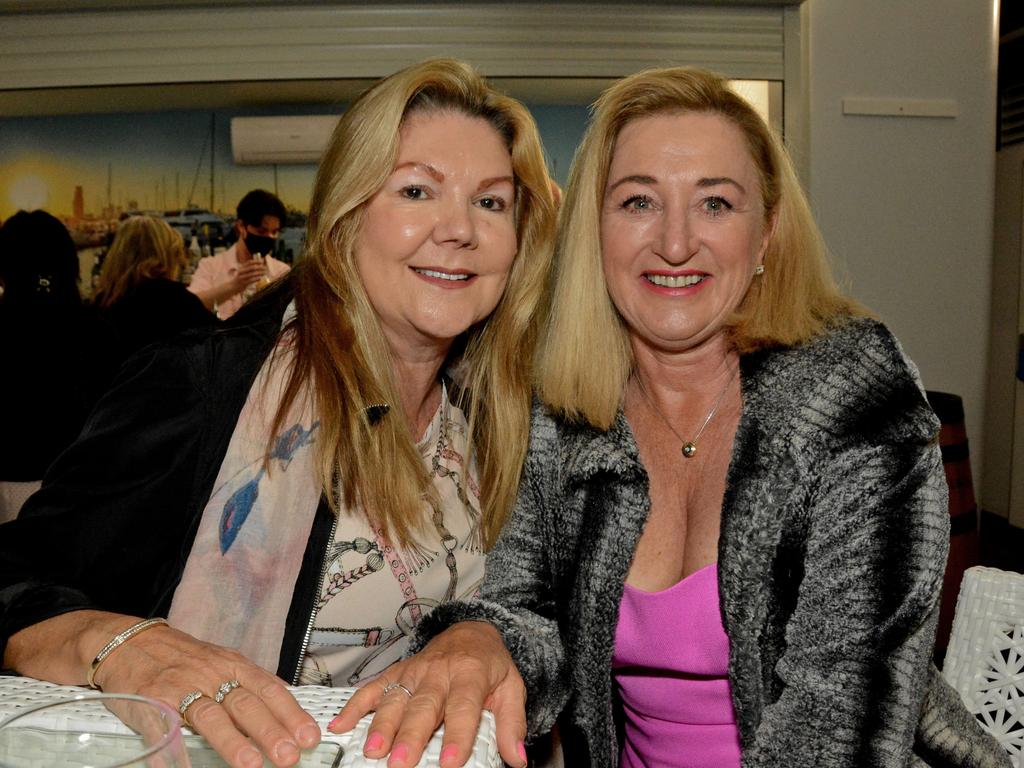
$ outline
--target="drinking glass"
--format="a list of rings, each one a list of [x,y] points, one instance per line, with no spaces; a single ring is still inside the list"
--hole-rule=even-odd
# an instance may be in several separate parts
[[[192,768],[184,746],[179,714],[164,703],[139,696],[124,694],[83,694],[72,698],[44,704],[16,713],[0,723],[0,768],[39,768],[43,766],[64,766],[80,768]]]

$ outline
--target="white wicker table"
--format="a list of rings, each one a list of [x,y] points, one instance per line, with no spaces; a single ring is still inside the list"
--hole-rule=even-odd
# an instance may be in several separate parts
[[[299,686],[290,689],[302,707],[313,716],[321,727],[323,741],[337,744],[344,749],[344,755],[337,768],[386,768],[386,759],[369,759],[363,756],[362,751],[371,717],[364,717],[352,731],[338,735],[327,732],[326,727],[353,692],[353,688],[330,688],[318,686]],[[69,686],[59,686],[25,677],[0,677],[0,721],[17,713],[37,706],[90,693],[87,689]],[[485,711],[470,760],[466,764],[467,768],[500,768],[502,764],[497,751],[493,715]],[[90,722],[80,724],[97,732],[116,734],[132,732],[112,714],[106,712],[100,720],[90,715]],[[440,729],[431,740],[418,766],[424,768],[438,765],[443,729]]]

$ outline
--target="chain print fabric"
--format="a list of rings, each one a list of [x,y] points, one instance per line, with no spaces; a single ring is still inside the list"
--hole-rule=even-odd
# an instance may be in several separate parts
[[[429,513],[433,530],[416,545],[400,552],[360,510],[342,511],[333,542],[328,547],[325,575],[317,604],[313,630],[300,678],[302,684],[355,685],[380,673],[405,653],[411,635],[424,615],[442,603],[476,595],[482,578],[484,561],[480,530],[479,493],[474,466],[466,464],[466,420],[462,411],[448,401],[447,391],[442,393],[442,402],[418,447],[433,481],[440,504]]]

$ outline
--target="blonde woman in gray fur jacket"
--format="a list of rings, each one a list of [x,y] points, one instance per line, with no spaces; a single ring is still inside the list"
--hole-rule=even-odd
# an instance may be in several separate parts
[[[539,365],[539,395],[517,509],[490,556],[481,601],[441,607],[421,627],[422,641],[446,627],[420,654],[385,671],[385,680],[362,688],[334,725],[341,731],[370,709],[378,709],[364,752],[397,768],[414,765],[435,724],[446,721],[443,768],[464,764],[482,706],[496,713],[501,755],[511,766],[527,765],[526,746],[557,724],[566,766],[702,767],[1005,765],[1008,759],[977,725],[929,664],[949,533],[946,488],[937,443],[937,421],[927,405],[915,370],[890,332],[839,292],[829,272],[823,245],[785,151],[755,112],[718,77],[692,68],[642,72],[617,83],[601,97],[573,168],[564,209],[550,319]]]

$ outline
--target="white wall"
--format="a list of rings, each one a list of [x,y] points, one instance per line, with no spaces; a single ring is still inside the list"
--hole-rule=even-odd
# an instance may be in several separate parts
[[[985,432],[985,473],[982,493],[990,510],[1009,510],[1010,523],[1024,528],[1024,451],[1018,449],[1012,457],[1008,449],[1011,445],[1024,446],[1024,387],[1016,378],[1018,355],[1018,327],[1022,328],[1019,316],[1024,250],[1024,143],[1002,148],[997,154],[996,166],[992,309],[990,323],[990,349]]]
[[[809,0],[810,197],[820,224],[841,268],[845,267],[853,294],[876,311],[896,334],[921,371],[926,387],[955,393],[963,397],[976,489],[980,490],[991,266],[994,165],[996,51],[993,0]],[[953,119],[843,116],[842,99],[849,96],[956,100],[960,115]]]

